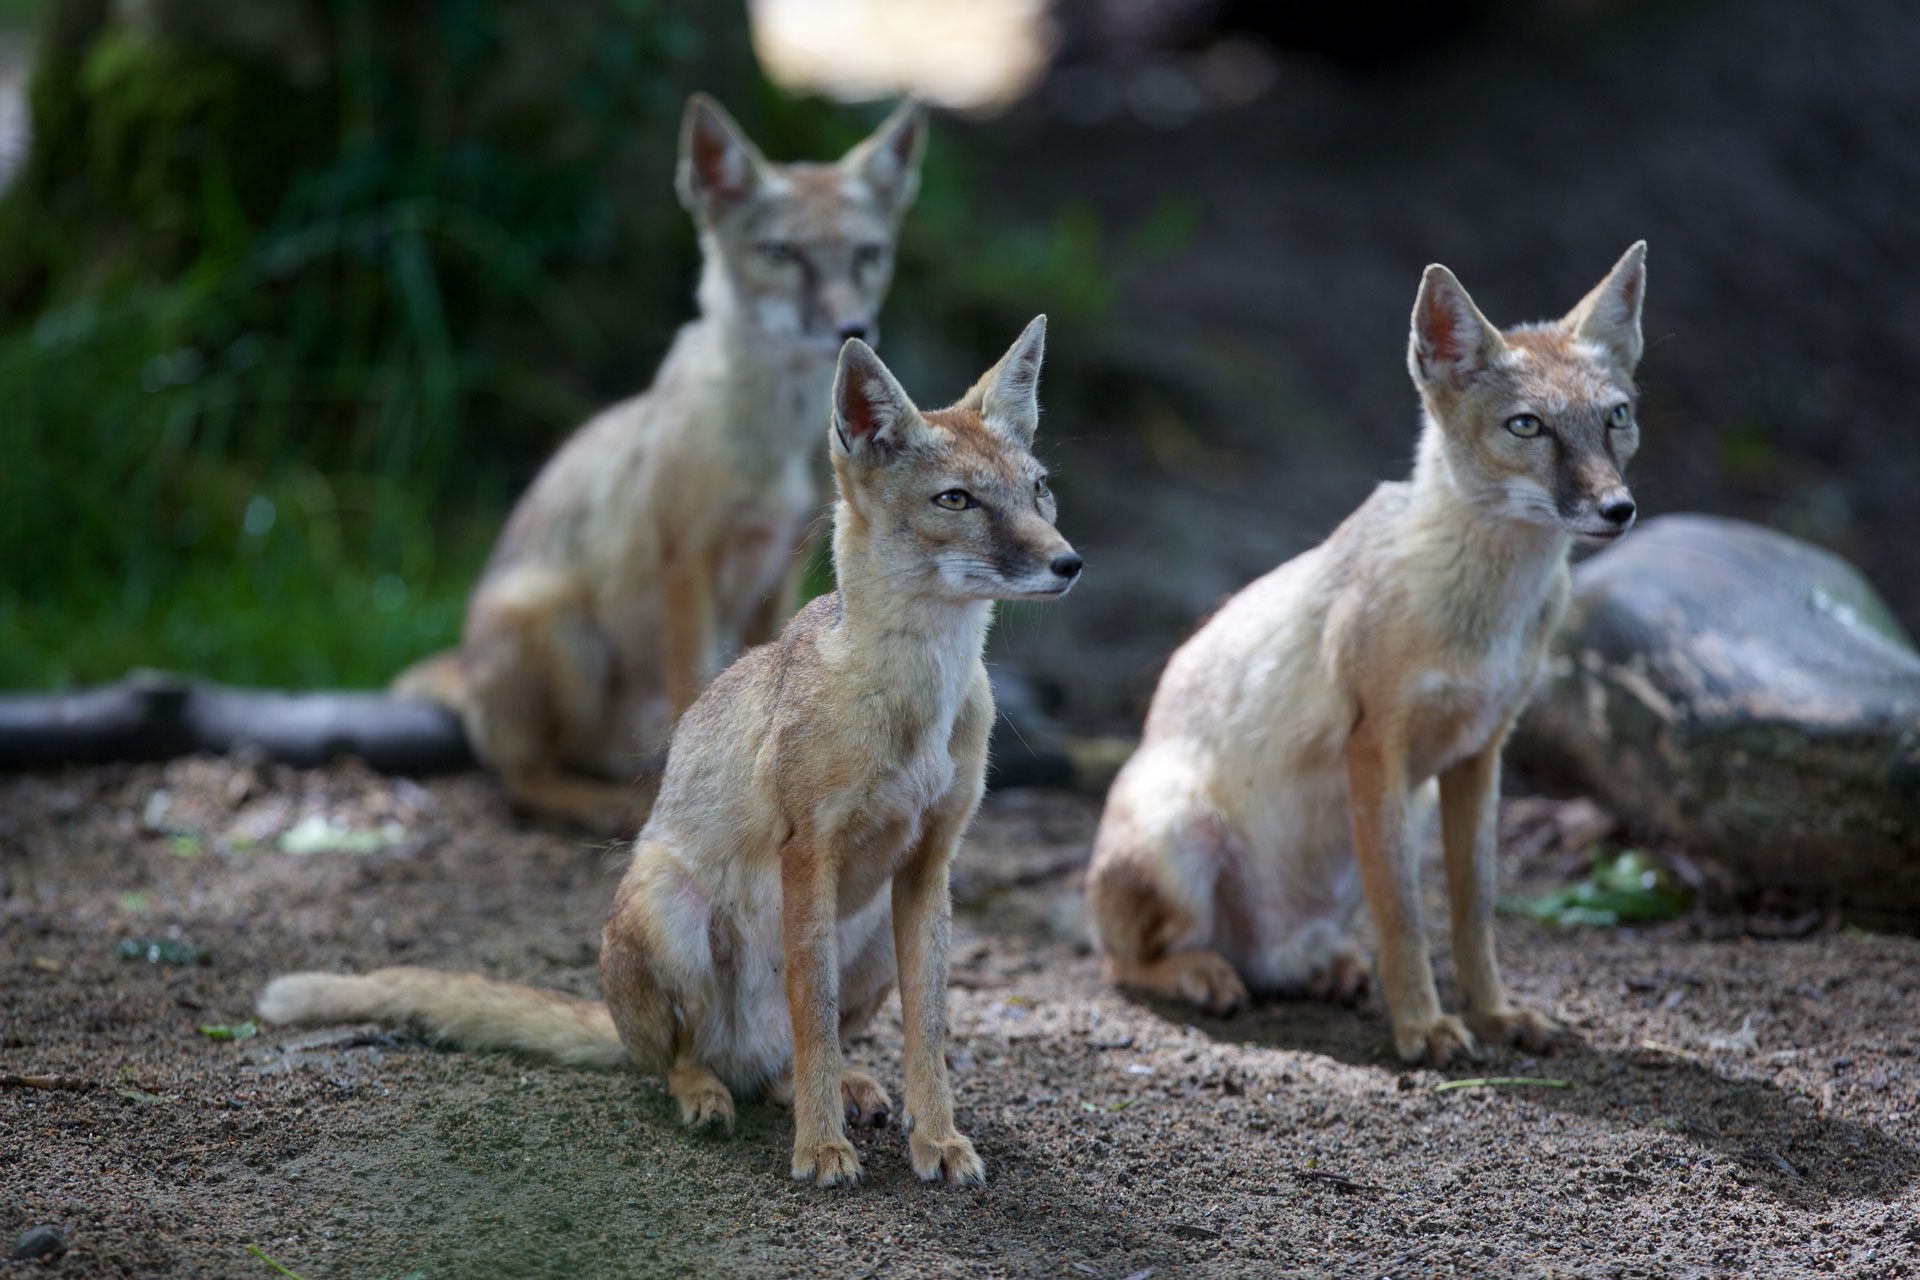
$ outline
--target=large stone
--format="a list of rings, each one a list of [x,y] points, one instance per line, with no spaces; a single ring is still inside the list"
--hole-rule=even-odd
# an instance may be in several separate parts
[[[1718,865],[1741,886],[1811,892],[1866,917],[1920,919],[1920,656],[1863,577],[1836,556],[1785,535],[1738,521],[1702,516],[1660,518],[1575,569],[1572,605],[1548,673],[1514,740],[1517,761],[1564,775],[1608,804],[1641,836],[1670,842],[1693,858]]]

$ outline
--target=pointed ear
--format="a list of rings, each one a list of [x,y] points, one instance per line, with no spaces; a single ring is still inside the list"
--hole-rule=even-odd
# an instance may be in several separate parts
[[[1453,273],[1443,265],[1435,264],[1426,267],[1412,314],[1408,364],[1417,385],[1438,384],[1457,387],[1492,365],[1506,347],[1497,329],[1484,317]]]
[[[1047,319],[1044,314],[1035,317],[1000,360],[982,376],[961,400],[958,407],[970,409],[980,413],[989,426],[1008,435],[1023,447],[1031,447],[1039,421],[1038,384],[1044,353]]]
[[[1600,346],[1621,370],[1631,375],[1641,356],[1644,348],[1641,323],[1646,277],[1645,261],[1647,245],[1643,239],[1630,247],[1607,275],[1561,322],[1577,339]]]
[[[724,109],[709,96],[697,92],[689,98],[683,119],[676,185],[682,204],[697,217],[712,219],[753,194],[764,180],[767,162]]]
[[[906,99],[874,133],[853,148],[839,163],[842,170],[857,177],[871,187],[892,213],[899,215],[911,205],[917,192],[920,166],[925,147],[928,128],[925,108],[916,100]]]
[[[834,454],[865,465],[883,465],[907,448],[920,418],[917,410],[896,379],[867,344],[858,339],[849,339],[841,349],[833,386],[830,448]]]

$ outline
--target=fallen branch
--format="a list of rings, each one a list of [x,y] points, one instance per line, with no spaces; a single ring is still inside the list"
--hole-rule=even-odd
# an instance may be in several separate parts
[[[1290,1171],[1291,1175],[1300,1181],[1322,1183],[1343,1191],[1380,1194],[1385,1190],[1377,1185],[1356,1180],[1342,1175],[1310,1169],[1296,1169]]]
[[[323,691],[299,693],[237,689],[161,673],[138,673],[118,683],[65,693],[0,696],[0,770],[169,759],[196,753],[224,754],[244,744],[255,744],[273,758],[301,767],[322,766],[343,755],[355,755],[380,772],[419,775],[471,768],[474,762],[457,715],[433,703],[374,692]]]

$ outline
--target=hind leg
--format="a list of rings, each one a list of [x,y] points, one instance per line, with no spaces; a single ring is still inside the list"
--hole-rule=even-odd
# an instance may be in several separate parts
[[[1209,949],[1170,954],[1150,962],[1127,961],[1109,955],[1105,967],[1106,978],[1116,985],[1140,989],[1192,1004],[1209,1013],[1224,1017],[1245,1006],[1249,1000],[1247,988],[1231,963],[1218,953]]]
[[[1363,1001],[1370,987],[1371,971],[1356,946],[1349,941],[1343,943],[1309,979],[1306,993],[1315,1000],[1355,1007]]]
[[[517,807],[611,835],[630,828],[633,805],[629,789],[568,770],[565,761],[589,753],[611,730],[606,721],[613,658],[610,645],[589,616],[584,588],[566,575],[541,570],[510,571],[484,586],[470,615],[463,651],[468,691],[466,726],[477,753],[500,774],[508,799]]]
[[[1216,888],[1230,837],[1224,821],[1190,804],[1191,780],[1168,752],[1152,756],[1142,751],[1117,780],[1101,823],[1088,878],[1088,904],[1110,981],[1191,1003],[1211,1013],[1226,1014],[1248,1003],[1246,983],[1220,951],[1215,928]]]
[[[843,1113],[849,1127],[885,1128],[889,1122],[893,1108],[892,1100],[881,1085],[869,1074],[853,1069],[843,1069],[840,1078]],[[767,1086],[766,1099],[776,1105],[790,1108],[793,1103],[794,1086],[790,1068]]]
[[[735,1118],[734,1100],[728,1088],[708,1067],[694,1060],[690,1046],[683,1045],[667,1078],[668,1091],[678,1105],[682,1123],[689,1128],[702,1129],[721,1127],[731,1131]]]

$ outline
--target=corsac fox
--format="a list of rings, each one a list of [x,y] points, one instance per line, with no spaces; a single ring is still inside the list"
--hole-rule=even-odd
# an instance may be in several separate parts
[[[1413,310],[1408,362],[1425,414],[1412,480],[1383,485],[1324,542],[1243,589],[1172,656],[1153,701],[1141,746],[1113,785],[1096,839],[1089,877],[1089,907],[1111,979],[1224,1012],[1244,1002],[1249,988],[1355,1000],[1368,975],[1347,931],[1363,893],[1378,927],[1379,971],[1399,1055],[1441,1063],[1487,1039],[1543,1047],[1563,1029],[1508,997],[1494,955],[1495,827],[1501,748],[1533,685],[1567,598],[1569,541],[1610,542],[1631,527],[1636,508],[1621,475],[1638,442],[1632,374],[1641,355],[1645,249],[1642,241],[1564,319],[1497,331],[1445,266],[1427,267]],[[1440,1010],[1420,912],[1416,858],[1437,793],[1463,1021]]]
[[[606,831],[627,820],[630,793],[606,779],[630,779],[642,754],[656,749],[726,656],[774,636],[794,608],[806,529],[818,508],[813,448],[840,346],[849,338],[871,338],[889,284],[899,223],[914,197],[926,130],[923,111],[910,101],[837,164],[771,165],[712,100],[695,94],[684,115],[678,194],[698,224],[704,260],[699,319],[680,329],[650,390],[595,417],[564,444],[516,507],[469,602],[461,646],[403,672],[394,691],[442,702],[460,712],[477,755],[498,773],[515,805]]]
[[[920,1177],[970,1185],[985,1178],[982,1160],[956,1126],[943,1053],[950,916],[949,861],[981,798],[993,704],[982,652],[996,599],[1056,599],[1075,583],[1082,561],[1057,531],[1045,471],[1031,454],[1045,323],[1040,317],[955,407],[922,414],[863,342],[846,343],[835,379],[829,444],[838,490],[832,549],[840,588],[799,612],[776,642],[750,650],[714,681],[676,728],[661,791],[615,899],[600,953],[605,1004],[421,968],[384,969],[359,977],[307,974],[276,978],[261,995],[261,1016],[278,1023],[371,1019],[412,1024],[463,1047],[523,1050],[578,1064],[614,1066],[628,1059],[665,1079],[687,1125],[732,1124],[734,1091],[770,1090],[794,1105],[793,1176],[827,1186],[857,1181],[860,1165],[844,1121],[884,1125],[893,1104],[871,1077],[843,1068],[841,1041],[873,1016],[898,976],[905,1033],[905,1116],[911,1165]]]

